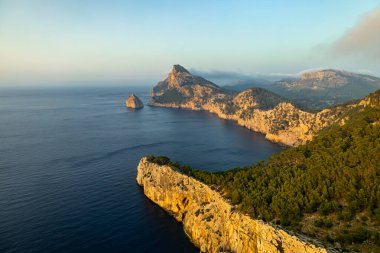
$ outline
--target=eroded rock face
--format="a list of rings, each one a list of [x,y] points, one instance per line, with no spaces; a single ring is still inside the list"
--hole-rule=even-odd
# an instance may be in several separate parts
[[[144,107],[144,106],[141,100],[134,94],[130,95],[126,100],[126,107],[129,108],[139,109]]]
[[[226,201],[221,195],[213,190],[208,186],[186,175],[179,173],[167,165],[162,166],[149,162],[146,158],[142,158],[138,166],[137,177],[137,183],[143,187],[145,195],[157,204],[169,212],[179,221],[183,223],[184,230],[194,243],[203,252],[221,252],[254,253],[270,252],[289,253],[301,252],[306,253],[324,253],[328,251],[322,247],[295,236],[290,235],[282,229],[276,228],[259,220],[252,219],[248,216],[235,211],[233,206]]]
[[[214,84],[202,78],[193,75],[181,66],[175,65],[172,71],[164,81],[160,82],[152,89],[151,96],[151,105],[158,106],[180,108],[185,108],[195,110],[206,110],[216,114],[221,118],[235,121],[239,124],[257,132],[263,133],[267,139],[291,146],[296,146],[312,139],[321,129],[338,121],[343,113],[347,110],[348,106],[342,106],[323,110],[317,113],[305,111],[296,106],[286,99],[274,93],[262,88],[255,88],[249,89],[240,93],[231,93],[223,90]]]

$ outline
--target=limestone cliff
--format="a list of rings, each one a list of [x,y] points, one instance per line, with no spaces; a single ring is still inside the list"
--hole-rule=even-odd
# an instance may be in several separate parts
[[[151,162],[146,158],[142,158],[138,166],[137,183],[143,187],[145,195],[157,204],[169,212],[179,221],[183,223],[183,228],[196,246],[200,248],[202,252],[225,252],[252,253],[265,252],[294,253],[298,252],[313,253],[324,253],[328,250],[289,234],[281,229],[274,227],[259,220],[253,220],[248,216],[235,211],[234,207],[230,204],[218,193],[206,185],[189,176],[185,175],[166,165],[161,166]]]
[[[151,94],[151,105],[156,106],[180,108],[185,108],[195,110],[206,110],[216,114],[221,118],[235,121],[240,125],[244,126],[250,129],[264,134],[267,139],[277,142],[292,146],[302,144],[311,139],[323,128],[339,121],[344,113],[351,106],[339,106],[332,109],[325,109],[319,112],[311,112],[303,110],[288,100],[274,93],[262,88],[252,88],[237,94],[225,91],[214,84],[200,77],[195,76],[181,66],[175,65],[173,69],[166,79],[153,88]]]
[[[144,106],[141,100],[134,94],[131,95],[127,98],[125,104],[126,102],[126,107],[129,108],[139,109],[144,107]]]

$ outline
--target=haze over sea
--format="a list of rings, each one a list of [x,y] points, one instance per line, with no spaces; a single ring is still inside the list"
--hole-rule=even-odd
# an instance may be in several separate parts
[[[169,156],[173,160],[182,162],[196,168],[211,170],[222,170],[254,163],[266,159],[272,154],[282,149],[279,145],[266,141],[262,135],[252,132],[229,121],[222,120],[209,113],[147,106],[141,110],[127,110],[123,103],[129,93],[136,93],[146,105],[149,99],[149,87],[82,88],[21,89],[13,90],[3,88],[0,93],[0,252],[69,252],[137,252],[198,252],[185,235],[180,224],[168,214],[145,197],[141,189],[135,182],[137,163],[142,156],[152,154]]]

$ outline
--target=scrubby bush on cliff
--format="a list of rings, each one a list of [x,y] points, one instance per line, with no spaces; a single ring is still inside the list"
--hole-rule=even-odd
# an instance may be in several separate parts
[[[149,162],[155,163],[159,165],[167,165],[171,162],[169,158],[164,156],[148,156],[147,158]]]
[[[191,175],[193,171],[194,170],[187,165],[181,165],[180,163],[176,162],[172,162],[169,157],[163,156],[157,156],[149,155],[151,156],[147,156],[148,161],[160,165],[167,165],[172,167],[172,168],[177,170],[182,173],[187,175]]]

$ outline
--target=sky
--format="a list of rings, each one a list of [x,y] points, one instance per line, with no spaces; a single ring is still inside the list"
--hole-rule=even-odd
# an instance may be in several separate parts
[[[165,77],[173,64],[180,64],[187,68],[200,72],[239,73],[246,75],[265,74],[292,74],[307,70],[326,68],[334,68],[372,74],[380,76],[380,0],[265,0],[260,1],[248,0],[194,0],[190,1],[172,0],[126,0],[122,1],[72,0],[0,0],[0,85],[8,85],[44,83],[54,84],[69,81],[125,80],[132,82],[157,81]]]

